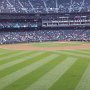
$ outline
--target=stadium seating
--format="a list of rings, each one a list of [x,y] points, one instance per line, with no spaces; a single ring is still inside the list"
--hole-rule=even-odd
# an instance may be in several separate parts
[[[14,32],[13,31],[11,32],[12,31],[6,32],[0,32],[0,44],[15,43],[22,43],[26,42],[24,43],[29,42],[36,42],[51,41],[88,41],[86,42],[90,41],[90,30],[35,30],[37,31],[33,30],[35,31],[23,31],[25,32],[21,31],[23,32],[20,31],[16,32],[18,31]]]

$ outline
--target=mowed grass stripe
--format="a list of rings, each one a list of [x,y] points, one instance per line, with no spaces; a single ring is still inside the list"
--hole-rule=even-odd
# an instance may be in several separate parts
[[[41,55],[40,52],[38,52],[39,54],[37,56],[34,56],[34,57],[27,59],[28,56],[25,57],[27,60],[26,60],[20,63],[18,63],[14,65],[5,69],[0,71],[0,78],[5,77],[7,75],[17,71],[17,70],[19,70],[29,65],[31,65],[32,63],[35,63],[36,61],[38,61],[44,57],[45,55],[46,57],[48,56],[47,54],[49,54],[49,53],[46,54],[43,51]],[[36,54],[36,53],[31,55],[31,56],[28,57],[30,57]],[[18,59],[18,58],[17,58]],[[18,61],[18,60],[17,60]]]
[[[16,52],[6,56],[6,55],[1,58],[0,57],[0,61],[9,59],[17,56],[20,55],[27,53],[29,52],[25,51],[22,51],[24,52]]]
[[[78,54],[86,55],[90,55],[90,52],[88,52],[77,50],[73,50],[75,51],[68,51],[70,52]]]
[[[1,52],[0,55],[1,56],[5,54],[7,54],[7,52]]]
[[[12,61],[7,63],[0,66],[0,71],[7,68],[20,63],[25,61],[29,59],[31,59],[39,55],[43,54],[43,52],[38,52],[40,53],[36,53],[31,56],[23,57],[14,61],[12,59]]]
[[[75,89],[83,74],[87,67],[90,62],[87,58],[86,60],[82,58],[80,59],[78,59],[71,67],[68,71],[64,73],[64,75],[60,78],[58,80],[51,88],[48,89],[50,90],[75,90]]]
[[[58,57],[49,62],[45,64],[41,67],[30,73],[19,79],[5,88],[2,90],[14,90],[12,89],[17,90],[25,90],[25,88],[26,88],[35,82],[45,74],[55,67],[57,65],[63,61],[65,58],[66,60],[66,56],[58,56]],[[44,58],[45,58],[45,57],[44,56]],[[14,87],[15,86],[17,87]]]
[[[77,59],[75,58],[69,57],[61,63],[58,64],[60,65],[58,65],[53,69],[49,72],[47,73],[36,82],[26,89],[24,90],[47,90],[61,77],[73,64],[73,62],[74,64]]]
[[[8,53],[10,52],[0,52],[0,56],[4,54]]]
[[[4,59],[0,61],[0,65],[5,64],[7,63],[18,59],[21,58],[32,55],[33,54],[37,52],[32,51],[30,52],[23,52],[17,53],[11,56],[8,56],[8,58],[4,58],[3,56]]]
[[[47,57],[42,60],[36,62],[21,69],[13,73],[11,73],[11,74],[4,77],[0,79],[0,89],[1,89],[11,84],[25,75],[33,71],[47,63],[51,61],[57,57],[59,56],[55,54],[54,54],[52,55],[51,55]]]
[[[53,51],[53,53],[61,54],[72,55],[73,56],[80,57],[83,58],[81,57],[86,58],[90,58],[90,56],[88,55],[84,55],[75,53],[68,51]]]
[[[18,52],[20,51],[11,51],[13,52],[8,52],[7,54],[7,52],[4,54],[0,55],[0,59],[1,58],[5,56],[8,56]]]
[[[88,53],[90,56],[90,51],[79,50],[78,52],[83,53],[87,55]]]
[[[85,51],[90,51],[90,48],[89,48]]]
[[[9,57],[10,56],[14,55],[15,54],[20,52],[18,51],[13,51],[15,52],[11,52],[0,55],[0,61],[4,59],[5,57],[5,59]]]
[[[3,53],[6,52],[11,52],[15,50],[11,50],[1,49],[0,47],[0,53],[3,52]]]
[[[84,51],[88,51],[89,53],[90,49],[89,47],[88,49],[84,49]]]
[[[90,63],[86,70],[81,79],[75,90],[90,90]]]
[[[14,51],[10,52],[1,52],[0,54],[0,58],[1,58],[8,55],[12,53],[15,53],[15,51],[13,52]],[[17,54],[17,51],[16,52]]]
[[[90,51],[82,50],[80,51],[82,51],[90,54]]]
[[[87,58],[90,58],[90,56],[86,54],[76,51],[65,51],[65,53],[72,53],[72,55],[75,55]]]

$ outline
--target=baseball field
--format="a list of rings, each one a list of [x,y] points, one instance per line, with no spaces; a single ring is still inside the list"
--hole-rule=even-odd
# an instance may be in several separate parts
[[[0,90],[90,90],[90,43],[86,42],[45,42],[43,43],[38,43],[20,44],[16,44],[0,45]]]

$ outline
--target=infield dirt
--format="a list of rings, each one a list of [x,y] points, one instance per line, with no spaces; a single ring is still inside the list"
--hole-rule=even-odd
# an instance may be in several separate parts
[[[90,44],[84,44],[72,46],[65,46],[61,47],[63,46],[55,47],[40,47],[34,46],[31,44],[30,46],[30,42],[29,44],[12,44],[0,45],[0,48],[4,49],[17,50],[43,50],[47,51],[60,50],[73,50],[86,49],[90,49]]]

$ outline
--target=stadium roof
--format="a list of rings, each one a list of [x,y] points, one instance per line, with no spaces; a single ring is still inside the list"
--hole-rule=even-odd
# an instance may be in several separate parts
[[[65,13],[70,12],[68,13],[75,12],[90,12],[90,0],[0,0],[0,13]]]

